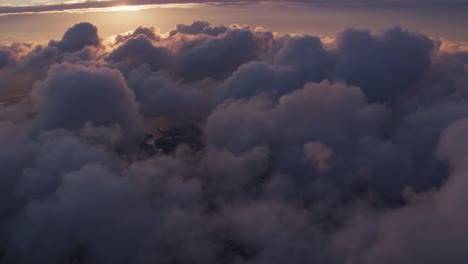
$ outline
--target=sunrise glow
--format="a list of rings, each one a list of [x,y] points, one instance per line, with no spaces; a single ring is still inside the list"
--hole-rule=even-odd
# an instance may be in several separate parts
[[[108,11],[137,11],[141,10],[145,8],[144,6],[114,6],[116,7],[111,7],[107,8]],[[105,10],[107,10],[106,9],[102,9]]]

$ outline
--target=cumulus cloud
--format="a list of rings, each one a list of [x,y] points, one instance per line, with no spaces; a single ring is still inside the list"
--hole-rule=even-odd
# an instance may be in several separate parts
[[[227,77],[241,65],[253,60],[259,60],[268,55],[272,47],[272,39],[269,32],[256,32],[246,28],[240,28],[234,26],[224,33],[214,36],[203,33],[196,34],[192,32],[175,35],[163,41],[156,42],[144,34],[140,34],[135,37],[131,37],[111,52],[107,59],[112,63],[123,69],[131,69],[138,66],[144,65],[148,65],[153,71],[164,70],[169,72],[177,77],[186,81],[196,81],[208,78],[221,80]]]
[[[145,68],[141,68],[131,72],[128,78],[128,83],[130,87],[134,92],[136,96],[136,100],[139,102],[140,112],[146,117],[170,116],[174,119],[184,120],[189,122],[197,119],[202,120],[209,110],[207,95],[207,91],[205,91],[204,83],[191,85],[187,85],[179,81],[173,80],[167,72],[159,72],[155,73]]]
[[[100,42],[97,30],[95,26],[89,23],[79,23],[67,30],[60,41],[51,41],[50,45],[56,46],[62,51],[69,52],[76,51],[80,50],[86,46],[99,46]]]
[[[206,126],[207,140],[216,146],[225,147],[235,150],[249,147],[263,141],[267,142],[284,141],[291,143],[314,139],[326,139],[337,144],[344,143],[361,134],[373,135],[380,123],[384,121],[386,111],[382,105],[368,105],[365,96],[358,87],[348,87],[342,84],[332,84],[325,82],[318,84],[306,84],[303,89],[298,89],[281,97],[277,103],[262,96],[246,100],[228,101],[214,110],[208,118]],[[231,137],[227,131],[235,131],[236,137]]]
[[[124,34],[116,36],[114,44],[119,44],[127,41],[128,39],[137,37],[139,35],[144,35],[149,39],[155,41],[159,41],[160,37],[155,33],[155,29],[151,27],[152,28],[143,27],[139,27],[136,29],[131,33]]]
[[[286,66],[274,65],[263,62],[250,62],[239,67],[237,71],[233,73],[230,77],[223,82],[218,89],[218,100],[221,102],[230,98],[235,98],[239,99],[252,97],[261,94],[269,94],[278,97],[301,87],[303,83],[298,72],[294,68]]]
[[[306,37],[293,38],[289,39],[281,50],[277,54],[275,58],[275,64],[282,65],[288,65],[294,67],[301,76],[303,82],[319,82],[325,78],[330,72],[334,64],[334,55],[328,52],[324,49],[320,39],[317,37],[304,36]]]
[[[192,35],[205,34],[213,36],[216,36],[225,32],[228,30],[228,27],[224,26],[210,27],[210,23],[206,21],[196,21],[191,24],[192,25],[179,24],[176,26],[176,30],[171,31],[170,34],[172,36],[177,34],[178,33],[187,34]]]
[[[321,142],[309,142],[304,145],[304,161],[311,164],[312,166],[320,172],[325,173],[328,169],[330,165],[328,163],[333,154],[333,150],[326,146],[320,143]]]
[[[0,69],[8,65],[12,59],[13,56],[11,51],[7,48],[4,48],[0,49]]]
[[[461,188],[466,181],[466,165],[461,163],[466,157],[466,151],[462,150],[465,143],[460,137],[467,130],[467,119],[457,121],[444,130],[437,148],[436,153],[439,158],[450,162],[452,171],[450,177],[440,190],[421,194],[410,194],[408,205],[401,208],[388,210],[378,214],[357,210],[355,217],[343,231],[338,235],[336,240],[339,247],[343,246],[352,251],[350,259],[351,263],[373,263],[383,261],[388,261],[398,263],[437,263],[447,261],[454,263],[464,263],[467,259],[467,255],[461,250],[463,241],[467,234],[464,230],[466,215],[462,213],[461,205],[466,199]],[[360,238],[355,245],[349,245],[349,239]],[[444,241],[446,245],[440,246],[440,241]],[[431,249],[430,254],[424,251]]]
[[[184,45],[181,49],[178,64],[177,74],[187,81],[200,80],[208,77],[215,79],[223,79],[227,77],[240,66],[248,61],[258,60],[266,56],[271,49],[272,43],[271,35],[267,32],[255,32],[249,29],[241,28],[234,28],[217,37],[207,37],[201,41],[195,39]]]
[[[419,81],[430,66],[431,57],[437,45],[427,37],[419,34],[404,31],[400,28],[396,27],[385,32],[381,35],[373,36],[369,31],[347,30],[338,36],[337,42],[340,58],[337,64],[336,74],[336,78],[345,81],[349,84],[360,86],[366,94],[370,100],[383,101],[391,99],[407,89]]]
[[[179,26],[168,34],[158,34],[158,29],[141,27],[120,35],[109,45],[101,42],[95,26],[83,22],[70,28],[61,39],[40,45],[18,43],[0,48],[0,222],[0,263],[7,263],[299,263],[465,263],[468,258],[463,243],[466,239],[465,198],[468,118],[468,56],[460,43],[442,44],[426,36],[396,27],[379,33],[346,28],[331,45],[324,45],[319,37],[284,35],[243,26],[213,26],[201,20],[192,24]]]
[[[162,47],[154,46],[150,38],[144,34],[140,34],[133,38],[130,38],[109,54],[108,59],[111,62],[123,64],[123,67],[127,67],[131,68],[145,64],[150,66],[155,71],[164,69],[170,66],[171,62],[172,56],[168,49]]]
[[[48,130],[60,128],[70,129],[77,128],[84,126],[88,121],[98,126],[106,126],[119,125],[126,131],[134,131],[139,129],[139,120],[138,105],[135,99],[135,95],[128,87],[126,81],[120,72],[106,68],[89,67],[64,63],[53,66],[49,71],[45,80],[37,84],[33,91],[34,99],[38,101],[37,115],[34,120],[34,126],[41,130]]]

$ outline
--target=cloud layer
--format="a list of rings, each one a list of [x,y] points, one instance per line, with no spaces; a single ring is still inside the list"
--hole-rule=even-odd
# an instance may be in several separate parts
[[[189,25],[180,25],[166,35],[159,35],[154,28],[139,27],[133,32],[116,36],[114,43],[105,45],[95,26],[83,22],[69,29],[60,40],[52,40],[46,45],[18,43],[0,48],[0,144],[0,263],[270,263],[325,263],[329,264],[380,263],[466,263],[468,256],[464,248],[467,235],[466,196],[468,109],[468,55],[459,44],[438,41],[397,27],[379,33],[347,28],[333,41],[325,43],[318,37],[286,35],[240,25],[212,26],[203,20]],[[201,129],[202,149],[182,143],[167,153],[146,152],[143,148],[149,132],[159,137],[156,127],[164,129],[188,123]]]

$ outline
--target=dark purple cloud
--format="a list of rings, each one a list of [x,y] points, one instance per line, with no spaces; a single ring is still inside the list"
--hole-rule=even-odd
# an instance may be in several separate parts
[[[12,59],[13,59],[13,55],[9,48],[1,48],[0,51],[0,69],[6,66],[10,63],[11,63]]]
[[[133,90],[140,107],[140,111],[145,117],[164,116],[170,116],[174,119],[178,119],[187,121],[191,121],[204,118],[209,110],[207,104],[206,91],[203,90],[203,84],[187,85],[179,81],[173,80],[168,73],[161,72],[157,73],[151,72],[143,67],[130,73],[128,80],[129,87]]]
[[[131,33],[129,34],[118,35],[115,39],[115,43],[113,44],[119,44],[124,42],[131,38],[134,38],[138,36],[139,35],[144,35],[149,39],[155,41],[161,40],[160,39],[160,37],[155,33],[154,28],[139,27]]]
[[[97,46],[101,43],[98,35],[97,28],[93,25],[89,23],[81,23],[75,25],[71,28],[67,30],[60,41],[53,41],[48,44],[57,47],[61,51],[66,52],[70,52],[77,51],[82,49],[86,46]]]
[[[205,21],[196,21],[191,24],[192,25],[179,24],[176,26],[176,30],[171,31],[170,34],[172,36],[178,33],[193,35],[197,35],[202,33],[207,35],[216,36],[225,32],[229,29],[226,26],[210,27],[210,23]]]
[[[416,33],[405,31],[397,27],[388,30],[381,35],[373,36],[369,31],[347,30],[339,35],[337,40],[339,60],[337,64],[336,77],[339,80],[343,80],[348,84],[360,86],[366,94],[370,100],[383,101],[393,98],[419,81],[430,66],[432,55],[437,48],[437,44],[432,41],[427,37]]]
[[[183,33],[171,36],[168,39],[161,42],[155,42],[143,34],[130,38],[110,53],[107,59],[117,67],[124,69],[130,69],[137,66],[148,65],[153,71],[164,70],[169,72],[177,77],[186,81],[197,81],[209,78],[219,80],[227,77],[241,65],[252,60],[258,60],[268,55],[272,47],[272,38],[268,32],[254,32],[249,29],[233,27],[222,34],[215,36],[211,36],[202,32],[194,37],[186,38],[187,36]],[[192,35],[195,33],[189,33],[188,35]]]
[[[45,80],[37,84],[33,91],[34,96],[38,102],[38,113],[34,121],[36,128],[42,130],[48,130],[60,128],[70,129],[82,127],[88,122],[98,126],[107,126],[118,125],[126,131],[131,133],[139,128],[139,121],[138,109],[134,94],[128,87],[124,78],[120,72],[103,67],[99,68],[92,66],[89,67],[66,63],[55,65],[50,69]]]
[[[254,32],[248,29],[233,29],[217,37],[210,37],[198,44],[196,39],[191,41],[185,46],[181,48],[180,56],[177,59],[177,74],[187,81],[200,80],[208,77],[216,79],[222,79],[227,77],[240,66],[245,63],[254,60],[258,60],[265,56],[270,51],[272,44],[272,39],[267,32]]]
[[[224,81],[218,89],[218,99],[220,102],[230,98],[247,98],[264,93],[278,97],[286,93],[299,88],[303,85],[300,74],[294,68],[286,66],[273,65],[263,62],[251,62],[241,66],[233,75]]]
[[[124,64],[123,67],[128,67],[132,68],[138,66],[146,64],[150,66],[152,70],[159,70],[166,69],[172,65],[172,55],[169,50],[163,47],[154,46],[151,39],[142,33],[133,38],[130,38],[110,53],[108,59],[110,62]]]
[[[319,82],[329,75],[333,68],[335,61],[335,55],[329,52],[324,49],[320,39],[317,37],[304,36],[306,37],[292,38],[287,41],[285,45],[276,55],[275,60],[275,64],[280,65],[288,65],[296,69],[301,76],[301,78],[304,83],[308,81],[315,82]]]

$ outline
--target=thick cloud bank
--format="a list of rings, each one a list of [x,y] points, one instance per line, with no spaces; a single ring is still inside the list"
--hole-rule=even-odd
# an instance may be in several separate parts
[[[461,44],[443,42],[396,27],[379,33],[347,28],[330,43],[313,36],[282,35],[265,30],[236,25],[213,26],[203,20],[180,26],[161,36],[154,28],[139,27],[133,32],[117,36],[112,44],[103,43],[97,28],[87,22],[75,25],[66,32],[61,40],[52,40],[46,45],[16,43],[0,48],[0,263],[36,264],[217,263],[279,263],[372,264],[467,263],[468,216],[466,212],[468,173],[468,54]]]

